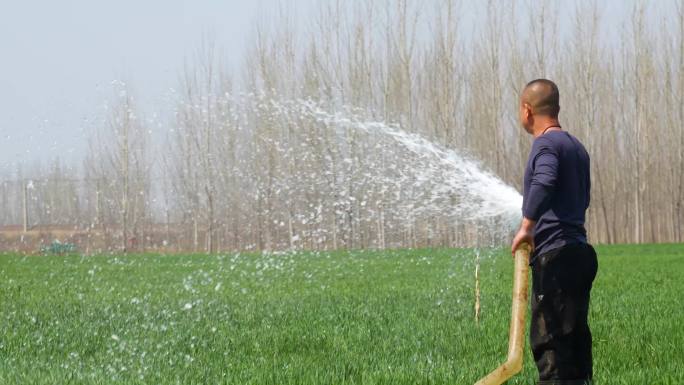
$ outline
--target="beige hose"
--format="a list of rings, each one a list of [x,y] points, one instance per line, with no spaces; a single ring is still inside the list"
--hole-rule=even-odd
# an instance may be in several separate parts
[[[528,282],[529,260],[531,248],[528,244],[524,243],[518,247],[515,253],[515,265],[512,304],[512,315],[510,327],[509,344],[507,360],[500,366],[489,374],[478,381],[475,385],[499,385],[503,383],[514,375],[521,371],[523,363],[523,353],[525,334],[525,321],[528,299]]]

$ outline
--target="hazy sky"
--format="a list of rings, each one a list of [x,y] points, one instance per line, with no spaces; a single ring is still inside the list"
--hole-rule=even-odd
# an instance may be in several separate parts
[[[243,50],[245,42],[252,36],[253,25],[260,8],[269,5],[267,1],[250,1],[118,0],[114,1],[80,0],[42,1],[34,0],[0,1],[0,170],[36,159],[48,160],[61,153],[63,159],[79,159],[84,149],[84,131],[112,92],[112,81],[118,79],[129,80],[145,107],[157,104],[154,99],[162,99],[175,84],[185,57],[190,56],[205,34],[214,34],[229,61]]]
[[[193,53],[205,33],[214,35],[227,61],[234,69],[239,66],[245,45],[253,36],[255,22],[264,14],[278,8],[282,0],[192,0],[64,0],[58,1],[40,0],[0,0],[0,172],[14,168],[17,163],[29,164],[36,159],[46,161],[59,155],[63,160],[80,162],[85,148],[86,131],[93,128],[92,120],[102,111],[104,103],[112,94],[112,81],[120,79],[130,82],[148,117],[168,108],[169,89],[175,85],[184,60]],[[314,0],[287,0],[288,5],[296,4],[298,17],[313,7]],[[627,6],[621,1],[607,1],[604,12],[612,17]],[[467,0],[463,10],[467,13],[472,7]]]

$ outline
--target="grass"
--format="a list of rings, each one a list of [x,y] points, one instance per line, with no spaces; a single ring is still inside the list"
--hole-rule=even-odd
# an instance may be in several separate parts
[[[68,256],[64,257],[0,255],[0,384],[471,384],[498,365],[506,355],[512,268],[511,258],[503,249],[481,251],[482,319],[476,327],[473,316],[474,250],[429,249],[415,250],[211,256],[195,255]],[[595,377],[598,384],[684,384],[684,245],[597,246],[600,267],[593,293],[590,323],[594,335]],[[534,384],[536,373],[528,348],[524,369],[510,384]]]

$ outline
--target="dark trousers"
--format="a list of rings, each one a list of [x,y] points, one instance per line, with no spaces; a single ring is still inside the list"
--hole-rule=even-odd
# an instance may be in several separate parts
[[[589,308],[591,286],[596,275],[598,265],[595,251],[591,245],[579,243],[564,246],[538,255],[532,265],[533,286],[532,290],[531,309],[530,344],[539,373],[540,384],[556,385],[589,384],[593,376],[592,359],[592,338],[587,319]]]

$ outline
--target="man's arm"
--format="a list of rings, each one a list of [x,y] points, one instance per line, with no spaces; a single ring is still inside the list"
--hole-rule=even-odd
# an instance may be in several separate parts
[[[556,188],[558,173],[558,155],[554,149],[549,145],[545,145],[540,147],[534,159],[533,166],[533,173],[523,209],[523,216],[536,222],[550,207],[552,198]]]
[[[545,212],[550,208],[551,201],[557,184],[558,168],[558,155],[553,147],[549,144],[540,147],[534,159],[533,166],[533,173],[529,190],[526,195],[525,204],[523,208],[523,221],[519,230],[512,243],[511,252],[513,255],[522,242],[526,242],[534,249],[534,226],[541,216]]]

